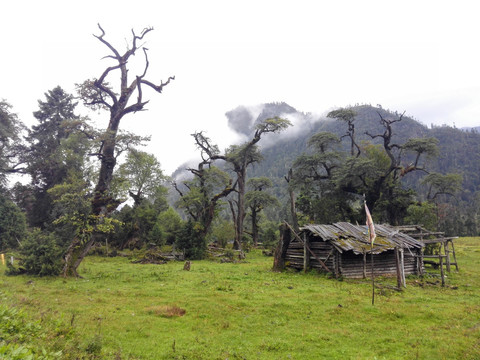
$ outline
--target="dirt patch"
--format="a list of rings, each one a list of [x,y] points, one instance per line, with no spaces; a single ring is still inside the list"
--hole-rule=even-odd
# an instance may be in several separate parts
[[[160,305],[158,306],[152,306],[146,309],[147,312],[155,315],[158,316],[169,318],[174,317],[180,317],[185,315],[186,311],[186,310],[181,308],[177,306],[165,305]]]

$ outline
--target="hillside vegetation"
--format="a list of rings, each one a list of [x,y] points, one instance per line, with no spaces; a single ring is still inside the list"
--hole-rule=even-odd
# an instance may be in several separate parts
[[[393,142],[403,143],[409,139],[430,137],[438,139],[438,157],[428,158],[428,171],[444,174],[454,173],[462,175],[461,191],[453,197],[449,196],[442,198],[445,220],[440,224],[440,229],[451,235],[477,235],[480,231],[479,213],[480,203],[480,134],[473,129],[466,131],[446,126],[433,127],[429,128],[408,116],[403,116],[402,121],[393,125]],[[285,134],[275,137],[274,141],[268,142],[262,149],[264,160],[251,169],[249,174],[253,177],[265,176],[271,178],[274,184],[274,192],[285,204],[283,212],[277,214],[279,219],[285,219],[288,213],[287,196],[287,184],[284,178],[299,155],[308,151],[307,142],[311,136],[319,132],[332,132],[340,137],[346,134],[346,127],[344,123],[323,117],[315,117],[311,114],[304,114],[283,103],[266,106],[267,111],[260,113],[255,121],[259,121],[275,112],[280,116],[297,119],[294,126]],[[350,108],[357,114],[355,118],[355,132],[358,142],[365,144],[369,142],[380,145],[380,139],[373,140],[364,133],[384,133],[379,117],[390,118],[398,118],[401,114],[396,111],[391,111],[369,105],[358,105]],[[402,181],[404,187],[414,189],[420,201],[425,201],[428,190],[421,180],[427,173],[419,172],[405,177]],[[342,142],[343,149],[347,152],[348,142],[345,138]],[[276,214],[269,213],[272,218]]]

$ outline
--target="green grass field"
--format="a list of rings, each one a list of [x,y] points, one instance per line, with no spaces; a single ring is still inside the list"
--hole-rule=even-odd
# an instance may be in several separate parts
[[[480,238],[462,238],[455,242],[460,271],[448,274],[445,287],[440,287],[439,277],[408,277],[406,289],[402,292],[385,289],[376,289],[375,307],[371,305],[371,280],[335,280],[315,273],[271,272],[273,259],[262,256],[259,250],[249,253],[245,262],[235,264],[204,261],[192,262],[191,271],[183,271],[183,263],[171,263],[164,265],[134,265],[129,258],[88,257],[79,270],[85,279],[7,277],[0,271],[0,354],[12,359],[55,359],[378,359],[480,359]],[[377,284],[394,285],[395,279],[377,278]]]

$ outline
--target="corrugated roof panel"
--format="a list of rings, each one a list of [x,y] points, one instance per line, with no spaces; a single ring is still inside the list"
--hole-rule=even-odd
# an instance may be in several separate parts
[[[375,231],[377,236],[374,242],[372,250],[369,240],[367,226],[355,225],[345,222],[341,222],[330,225],[307,225],[301,228],[301,232],[308,232],[315,236],[320,238],[324,241],[331,241],[336,247],[345,251],[352,251],[357,254],[361,254],[365,252],[377,254],[387,250],[390,250],[398,246],[405,248],[422,248],[424,245],[420,242],[388,225],[375,225]]]

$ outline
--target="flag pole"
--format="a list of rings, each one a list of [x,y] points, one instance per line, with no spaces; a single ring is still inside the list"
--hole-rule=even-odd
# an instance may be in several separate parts
[[[375,239],[376,235],[375,233],[375,229],[371,215],[367,205],[366,202],[365,194],[363,195],[364,199],[364,204],[366,216],[366,221],[368,238],[371,246],[371,267],[372,289],[372,305],[374,305],[375,292],[374,290],[375,286],[374,279],[374,268],[373,247],[373,243]]]
[[[371,269],[372,287],[372,305],[374,305],[375,294],[374,287],[375,289],[374,276],[374,267],[373,250],[373,242],[371,242]]]

